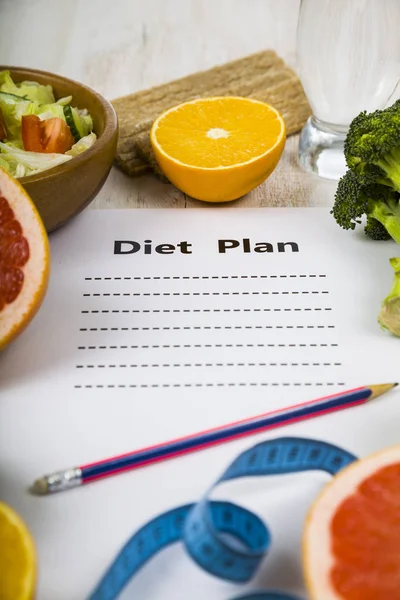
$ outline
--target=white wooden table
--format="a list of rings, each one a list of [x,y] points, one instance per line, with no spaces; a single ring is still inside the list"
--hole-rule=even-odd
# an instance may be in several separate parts
[[[94,88],[111,100],[119,96],[165,82],[169,80],[268,48],[275,49],[294,69],[296,65],[296,31],[299,0],[174,0],[71,0],[67,3],[61,0],[0,0],[0,63],[9,65],[24,66],[57,72],[78,80]],[[268,181],[240,200],[231,203],[228,207],[289,206],[331,206],[336,184],[302,172],[297,163],[298,135],[288,138],[283,157],[276,171]],[[187,197],[171,185],[162,184],[151,174],[133,180],[114,167],[105,185],[92,205],[93,208],[164,207],[201,207],[205,204]]]

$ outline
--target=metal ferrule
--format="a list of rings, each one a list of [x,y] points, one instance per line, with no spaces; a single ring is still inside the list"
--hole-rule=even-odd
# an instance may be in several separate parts
[[[82,473],[81,468],[77,467],[75,468],[71,468],[64,471],[56,472],[46,477],[48,485],[48,490],[50,493],[53,492],[61,491],[76,487],[82,484]]]

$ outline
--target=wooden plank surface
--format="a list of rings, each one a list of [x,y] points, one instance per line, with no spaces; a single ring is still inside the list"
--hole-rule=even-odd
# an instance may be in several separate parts
[[[291,67],[296,68],[296,31],[299,0],[145,0],[95,0],[69,0],[68,4],[62,0],[0,0],[0,54],[3,64],[34,67],[57,72],[84,82],[110,99],[156,85],[268,48],[274,49]],[[335,184],[304,173],[297,164],[298,135],[289,138],[279,167],[266,182],[246,196],[226,206],[232,207],[267,206],[319,206],[332,204]],[[201,207],[205,205],[188,197],[172,186],[161,183],[151,174],[133,180],[114,168],[91,208],[164,207]]]

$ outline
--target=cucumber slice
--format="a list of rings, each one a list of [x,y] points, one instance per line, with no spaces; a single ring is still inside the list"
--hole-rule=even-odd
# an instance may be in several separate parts
[[[74,108],[69,105],[65,105],[63,108],[64,115],[67,125],[68,125],[75,140],[76,143],[85,135],[80,118],[78,114]]]

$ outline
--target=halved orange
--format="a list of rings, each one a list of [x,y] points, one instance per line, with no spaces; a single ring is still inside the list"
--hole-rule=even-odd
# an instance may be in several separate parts
[[[279,161],[285,145],[286,131],[284,120],[278,110],[263,102],[243,97],[214,97],[194,100],[169,109],[158,117],[153,124],[150,136],[153,150],[157,161],[161,169],[172,183],[180,190],[196,199],[212,202],[220,202],[234,200],[249,192],[261,183],[273,172]]]
[[[400,446],[396,446],[355,462],[338,474],[323,490],[310,509],[304,530],[303,549],[304,571],[311,600],[400,600]]]
[[[30,533],[21,517],[7,504],[0,502],[0,600],[32,600],[35,592],[36,578],[36,553],[34,543]]]
[[[0,350],[4,347],[22,331],[31,320],[39,308],[46,292],[49,276],[50,254],[48,238],[44,225],[32,201],[22,186],[4,170],[0,168]]]

